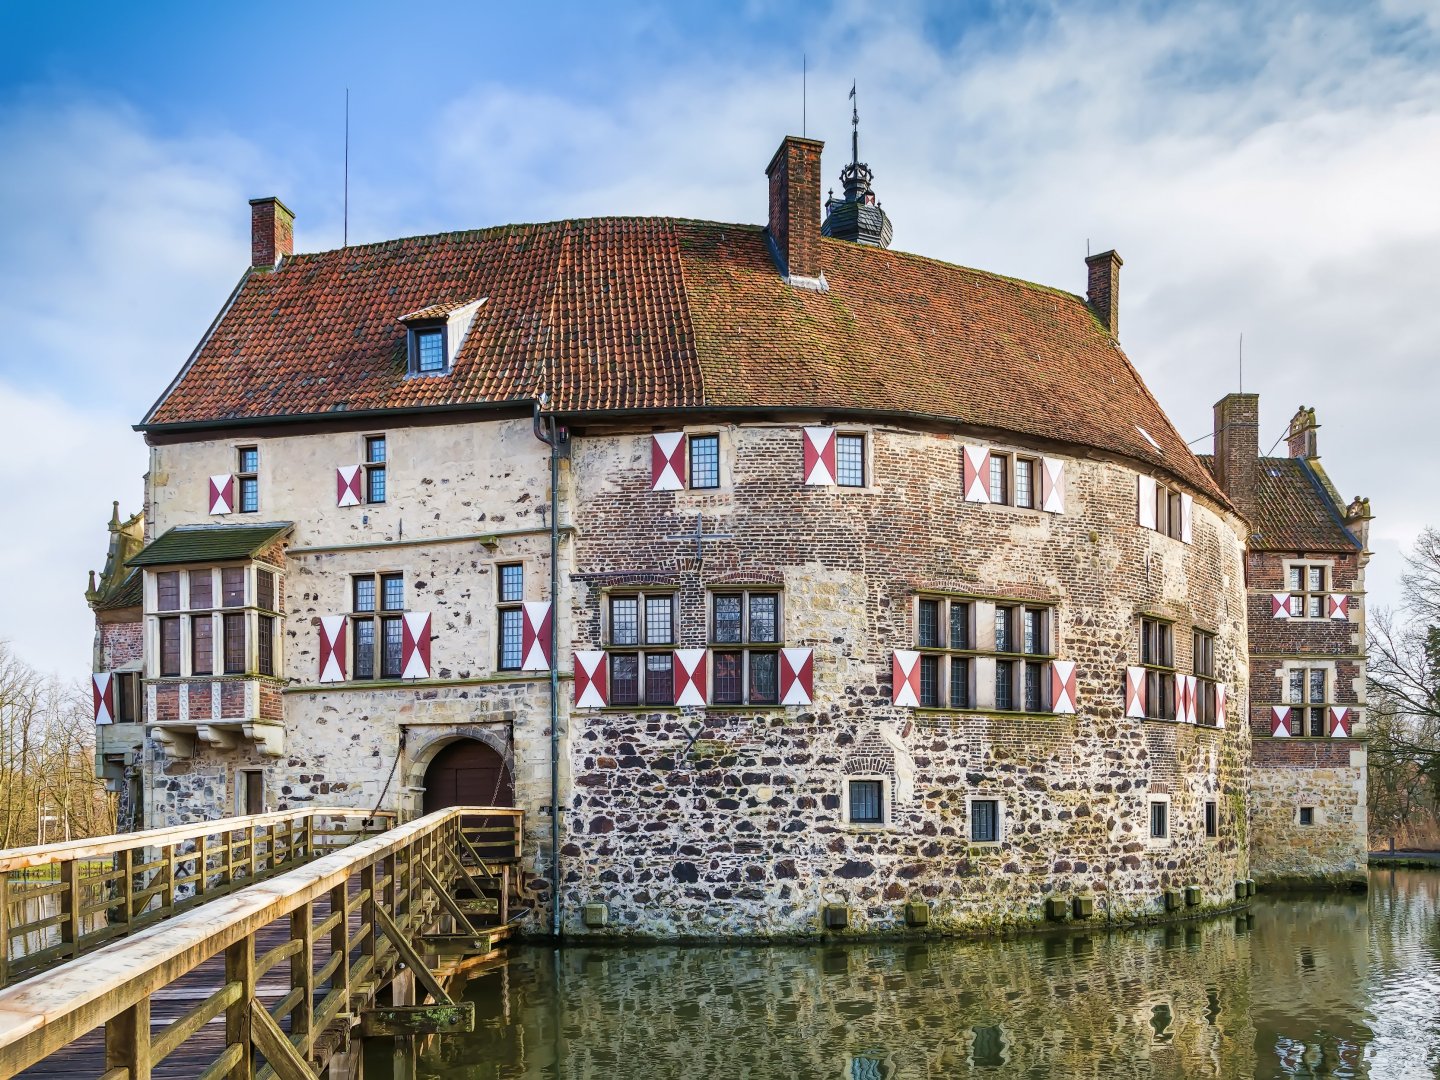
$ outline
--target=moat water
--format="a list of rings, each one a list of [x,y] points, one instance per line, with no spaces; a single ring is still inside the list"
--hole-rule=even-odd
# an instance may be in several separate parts
[[[1299,898],[1256,897],[1248,914],[1158,928],[1027,936],[987,941],[756,947],[516,947],[507,968],[474,981],[466,995],[478,1006],[476,1034],[448,1041],[423,1062],[421,1076],[445,1080],[524,1077],[791,1078],[874,1080],[919,1077],[1371,1077],[1380,1080],[1440,1077],[1440,871],[1375,870],[1369,893]]]

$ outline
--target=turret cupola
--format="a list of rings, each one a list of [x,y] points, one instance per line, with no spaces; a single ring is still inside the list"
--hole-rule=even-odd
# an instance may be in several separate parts
[[[822,227],[822,235],[888,249],[893,235],[893,225],[877,199],[873,187],[873,170],[858,158],[858,106],[854,84],[849,95],[852,102],[852,160],[840,173],[843,197],[837,198],[832,190],[826,204],[826,215]]]

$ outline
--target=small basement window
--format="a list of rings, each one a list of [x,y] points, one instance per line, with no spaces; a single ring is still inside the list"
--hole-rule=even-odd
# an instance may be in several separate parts
[[[1152,800],[1149,806],[1149,836],[1152,841],[1164,841],[1169,839],[1168,819],[1169,800]]]
[[[1314,824],[1314,808],[1306,806],[1299,808],[1299,824],[1302,826],[1309,826]]]
[[[850,779],[848,783],[848,820],[854,824],[885,824],[884,788],[884,781],[880,779]]]

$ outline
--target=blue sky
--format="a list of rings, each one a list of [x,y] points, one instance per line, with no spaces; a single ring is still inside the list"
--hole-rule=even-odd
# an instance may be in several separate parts
[[[1085,244],[1122,252],[1121,342],[1187,439],[1208,435],[1212,402],[1235,386],[1237,339],[1245,334],[1246,389],[1260,392],[1266,446],[1301,403],[1318,409],[1323,460],[1344,493],[1370,495],[1377,515],[1371,599],[1394,604],[1400,550],[1423,524],[1440,524],[1432,483],[1440,254],[1440,7],[1429,0],[1235,3],[721,4],[47,4],[12,2],[0,9],[0,324],[0,413],[13,453],[0,456],[0,484],[12,498],[0,556],[16,580],[0,613],[0,635],[46,670],[85,672],[91,644],[84,571],[100,566],[111,499],[138,509],[147,454],[132,425],[176,371],[248,262],[248,197],[276,193],[294,209],[300,251],[340,244],[344,92],[351,88],[351,242],[508,222],[613,213],[662,214],[757,222],[765,217],[764,167],[780,138],[801,126],[800,56],[809,54],[808,134],[828,141],[824,172],[837,174],[848,143],[848,86],[859,79],[862,143],[900,248],[1083,292]]]

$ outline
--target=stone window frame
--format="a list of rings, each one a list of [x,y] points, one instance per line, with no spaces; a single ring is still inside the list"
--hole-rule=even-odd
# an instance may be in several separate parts
[[[872,490],[874,486],[873,474],[873,432],[867,429],[852,427],[836,427],[834,431],[836,462],[835,486],[851,491],[859,491]],[[841,480],[839,449],[841,438],[846,439],[860,439],[860,450],[861,480],[859,484],[846,483]]]
[[[1329,710],[1334,707],[1346,707],[1354,711],[1354,707],[1341,705],[1335,701],[1339,673],[1334,659],[1317,656],[1283,661],[1275,673],[1279,686],[1278,703],[1291,709],[1291,738],[1326,739],[1333,737],[1329,734]],[[1323,671],[1325,680],[1324,701],[1311,701],[1295,702],[1291,700],[1292,673],[1297,671],[1307,672],[1303,681],[1304,694],[1308,699],[1310,686],[1310,672]],[[1301,711],[1316,710],[1320,711],[1321,735],[1299,734]]]
[[[387,432],[365,432],[361,437],[361,451],[363,479],[362,502],[367,505],[383,505],[388,501],[389,491],[389,478],[388,463],[389,437]],[[376,475],[380,478],[381,494],[379,498],[372,497]],[[373,448],[378,441],[381,448],[380,457],[373,458]]]
[[[1138,658],[1146,673],[1145,720],[1177,721],[1177,698],[1175,650],[1175,621],[1162,615],[1142,612],[1138,616]],[[1153,642],[1151,636],[1152,627],[1156,635]]]
[[[267,812],[269,802],[266,781],[266,770],[262,767],[240,766],[234,769],[234,792],[233,797],[234,813],[238,816],[253,815]],[[245,781],[248,776],[260,776],[260,794],[262,807],[258,810],[241,805],[247,801],[248,788]]]
[[[283,612],[259,606],[258,573],[266,573],[273,577],[273,599],[277,608],[284,593],[284,574],[281,568],[256,558],[209,563],[186,563],[145,568],[143,585],[144,655],[143,673],[146,679],[235,678],[249,677],[278,678],[283,675]],[[240,670],[225,670],[226,618],[243,617],[243,663]],[[161,661],[162,622],[178,625],[179,655],[178,671],[162,673]],[[194,624],[204,618],[211,624],[211,671],[196,671]],[[224,603],[223,570],[237,568],[243,569],[242,602],[238,605]],[[211,577],[210,605],[200,608],[191,607],[192,573],[208,572]],[[161,610],[158,606],[160,575],[177,574],[178,606]],[[261,632],[268,624],[270,671],[261,671]]]
[[[1047,674],[1050,663],[1057,659],[1058,602],[994,595],[953,593],[935,590],[919,590],[913,595],[911,605],[914,648],[918,651],[923,694],[932,669],[938,696],[929,704],[922,696],[920,708],[954,712],[999,713],[1019,715],[1049,715],[1053,706]],[[1027,610],[1041,613],[1042,648],[1038,651],[1025,651],[1023,624],[1009,627],[1015,650],[998,650],[996,614],[1001,608],[1013,611],[1012,620]],[[937,643],[922,643],[921,604],[938,603]],[[969,648],[955,648],[952,641],[954,625],[953,607],[959,603],[969,607],[965,620]],[[1020,708],[1001,709],[998,704],[1000,663],[1010,663],[1010,700]],[[1025,682],[1027,666],[1039,668],[1038,708],[1025,708]],[[954,705],[955,663],[964,661],[969,669],[964,676],[969,703]]]
[[[983,479],[988,499],[985,505],[998,506],[1038,514],[1042,512],[1041,489],[1044,464],[1042,455],[1018,449],[992,449],[988,453],[989,458],[988,471]],[[1019,502],[1021,465],[1027,475],[1028,503]],[[1001,497],[996,497],[995,481],[998,477],[1001,483]]]
[[[1219,802],[1214,798],[1207,798],[1203,803],[1203,819],[1204,835],[1207,840],[1215,840],[1219,839],[1220,825]]]
[[[260,451],[258,443],[238,443],[234,447],[236,465],[235,480],[235,513],[240,514],[258,513],[260,509],[260,487],[259,483]],[[247,508],[245,496],[247,489],[254,492],[254,505]],[[246,454],[254,454],[254,469],[246,469]]]
[[[524,661],[523,651],[523,606],[527,592],[527,586],[533,575],[524,559],[505,559],[494,562],[496,618],[495,664],[497,671],[519,671]],[[519,595],[507,597],[505,590],[505,570],[516,567],[520,569],[521,577]],[[517,644],[512,663],[507,663],[506,646],[507,623],[513,623],[515,627],[513,638]]]
[[[1183,542],[1182,531],[1182,493],[1179,488],[1157,479],[1155,483],[1155,533]]]
[[[1169,793],[1148,793],[1145,803],[1145,834],[1147,847],[1169,847],[1174,843],[1175,823],[1172,811],[1172,801]],[[1154,810],[1155,805],[1164,805],[1165,836],[1158,837],[1153,834]]]
[[[1292,598],[1292,620],[1299,620],[1325,622],[1329,620],[1326,601],[1327,595],[1335,593],[1334,582],[1335,559],[1296,558],[1282,560],[1283,586]],[[1321,570],[1320,589],[1310,588],[1311,570]],[[1297,570],[1300,576],[1301,589],[1291,588],[1292,576]]]
[[[893,828],[893,777],[881,772],[856,772],[845,774],[842,783],[841,806],[844,823],[849,829],[860,831],[873,831]],[[850,787],[853,781],[872,782],[880,782],[881,820],[877,822],[853,820],[851,816]]]
[[[770,708],[779,706],[779,653],[786,645],[785,621],[786,617],[786,599],[781,585],[710,585],[706,590],[705,613],[706,618],[705,631],[707,646],[707,676],[706,701],[710,706],[724,708],[747,707]],[[715,691],[717,675],[716,654],[737,652],[742,654],[740,675],[742,700],[738,702],[720,702]],[[715,602],[719,596],[741,596],[741,642],[719,642],[716,635]],[[751,636],[751,597],[755,595],[772,595],[776,598],[775,641],[754,641]],[[752,701],[751,684],[752,656],[757,653],[775,654],[775,701]]]
[[[1008,841],[1011,823],[1006,801],[1000,794],[981,792],[965,796],[965,820],[964,833],[966,844],[972,848],[1000,848]],[[977,802],[992,802],[996,804],[996,840],[976,840],[972,838],[974,817],[973,806]]]
[[[1320,807],[1316,805],[1301,805],[1296,807],[1295,824],[1299,827],[1310,828],[1321,824]],[[1307,810],[1311,819],[1306,822],[1305,817]]]
[[[403,615],[410,610],[408,603],[411,591],[402,568],[385,567],[347,575],[349,610],[347,616],[349,647],[351,652],[348,682],[367,682],[400,678],[403,670]],[[400,621],[401,627],[400,653],[396,658],[400,670],[393,674],[385,674],[385,628],[391,621]],[[360,623],[371,623],[373,627],[371,671],[367,674],[360,674],[359,654],[360,644],[359,627]],[[356,610],[356,582],[366,578],[374,580],[374,607],[367,610]],[[401,578],[402,604],[398,609],[385,606],[385,579]]]
[[[607,675],[611,706],[628,709],[639,707],[673,707],[675,702],[674,677],[674,650],[679,647],[679,591],[677,586],[655,586],[640,588],[618,588],[605,591],[602,595],[601,613],[602,647],[606,654]],[[614,677],[613,662],[616,655],[637,656],[637,701],[621,702],[615,700],[616,681]],[[614,600],[635,599],[637,604],[636,643],[615,643],[612,616]],[[648,600],[668,598],[670,605],[670,637],[665,642],[648,640]],[[670,692],[664,701],[651,701],[649,692],[648,665],[650,657],[664,655],[670,664]]]

